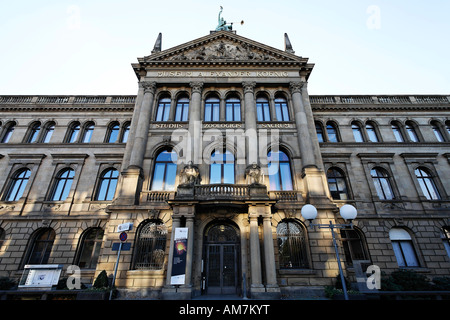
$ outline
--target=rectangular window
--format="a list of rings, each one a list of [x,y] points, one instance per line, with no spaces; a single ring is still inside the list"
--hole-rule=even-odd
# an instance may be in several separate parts
[[[270,110],[268,101],[257,101],[256,105],[257,109],[257,120],[262,122],[266,122],[271,120],[270,115]]]
[[[289,163],[285,162],[280,162],[280,171],[282,183],[282,190],[293,190],[292,181]]]
[[[221,167],[222,165],[217,163],[213,163],[212,162],[210,171],[211,173],[210,180],[210,184],[220,184],[221,182]]]
[[[364,140],[360,127],[356,125],[352,125],[352,129],[354,137],[356,142],[364,142]]]
[[[397,241],[392,241],[392,243],[394,251],[399,267],[418,267],[419,263],[411,241],[409,240],[395,240]]]
[[[228,184],[234,184],[234,163],[223,163],[224,171],[223,183]]]
[[[175,189],[175,185],[176,171],[177,167],[176,164],[172,163],[168,163],[166,167],[166,173],[164,190],[171,191],[172,191]]]
[[[163,190],[163,186],[165,171],[165,163],[156,163],[155,166],[155,172],[153,177],[152,186],[152,190]]]

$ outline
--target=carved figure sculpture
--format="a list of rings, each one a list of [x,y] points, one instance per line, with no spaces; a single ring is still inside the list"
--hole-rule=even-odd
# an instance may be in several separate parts
[[[199,170],[197,166],[193,165],[192,161],[191,161],[180,171],[181,184],[188,185],[190,185],[199,184],[201,180]]]
[[[253,163],[253,164],[247,167],[245,172],[247,177],[247,180],[249,184],[262,184],[264,181],[264,176],[260,167],[255,163]]]

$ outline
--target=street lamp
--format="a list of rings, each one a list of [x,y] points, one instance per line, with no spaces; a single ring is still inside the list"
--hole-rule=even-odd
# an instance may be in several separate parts
[[[349,300],[343,272],[341,265],[336,239],[334,229],[353,228],[352,220],[356,219],[357,213],[356,209],[353,205],[346,204],[340,208],[340,214],[344,219],[350,223],[344,224],[333,224],[330,220],[328,224],[313,224],[312,222],[317,216],[317,210],[314,206],[310,204],[305,204],[301,210],[301,214],[304,218],[310,222],[309,227],[318,227],[319,229],[326,228],[331,230],[333,242],[337,259],[343,290],[345,300]]]

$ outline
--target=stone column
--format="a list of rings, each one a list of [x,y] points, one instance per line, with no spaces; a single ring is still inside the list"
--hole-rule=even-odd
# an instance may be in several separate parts
[[[246,142],[246,153],[247,165],[255,163],[259,164],[258,157],[258,148],[257,131],[257,127],[256,118],[257,120],[256,107],[254,94],[254,90],[256,83],[254,82],[244,82],[242,83],[244,90],[244,100],[245,120]]]
[[[260,242],[259,244],[258,218],[258,215],[253,213],[249,214],[250,226],[250,256],[251,278],[250,290],[253,296],[259,292],[263,292],[261,269]],[[256,208],[249,207],[249,211]]]
[[[180,226],[180,217],[176,216],[172,216],[172,226],[170,244],[170,248],[168,258],[167,269],[166,282],[166,286],[171,286],[172,263],[173,261],[174,244],[175,230],[177,228]]]
[[[301,95],[306,114],[308,127],[312,140],[312,147],[314,151],[315,160],[315,164],[318,169],[323,170],[323,164],[320,149],[319,143],[317,137],[311,105],[307,88],[308,84],[307,82],[304,82],[301,88]]]
[[[131,137],[135,137],[136,128],[136,124],[138,121],[144,95],[144,82],[139,82],[139,90],[137,95],[130,127],[129,137],[127,142],[122,164],[121,171],[125,170],[128,168],[131,155],[133,148],[134,139]]]
[[[192,285],[192,272],[193,262],[194,240],[194,218],[193,216],[191,217],[187,217],[186,220],[186,226],[188,229],[187,251],[186,262],[185,284],[186,286],[191,287]]]
[[[294,112],[295,121],[298,134],[298,140],[301,154],[302,164],[303,168],[308,167],[317,167],[315,159],[314,154],[310,132],[308,128],[308,120],[306,112],[301,93],[301,89],[304,83],[301,82],[291,82],[290,87]]]
[[[201,140],[202,125],[201,118],[201,103],[202,99],[201,96],[203,85],[203,83],[199,82],[190,83],[191,89],[191,104],[189,108],[189,123],[190,145],[190,150],[186,150],[186,159],[187,163],[190,159],[195,164],[201,164],[201,157],[202,153]]]
[[[263,217],[263,226],[264,246],[264,250],[265,264],[267,291],[271,288],[278,288],[276,277],[276,271],[274,251],[274,244],[272,234],[272,226],[271,222],[272,218],[270,212]]]
[[[308,95],[306,82],[291,82],[290,87],[292,98],[292,102],[294,109],[295,120],[298,134],[298,140],[301,154],[302,166],[302,176],[304,180],[307,195],[306,200],[310,203],[329,203],[329,193],[327,185],[327,180],[324,172],[317,137],[312,135],[315,134],[314,121]]]
[[[151,113],[152,113],[154,96],[156,89],[156,82],[141,82],[144,89],[144,95],[142,103],[141,111],[137,122],[132,153],[131,154],[129,167],[133,167],[142,168],[143,161],[146,148],[147,144]]]
[[[143,177],[143,162],[147,144],[150,121],[153,105],[154,96],[156,89],[156,82],[150,82],[142,81],[140,84],[140,92],[144,91],[142,99],[138,96],[138,101],[142,101],[139,105],[136,103],[137,109],[134,110],[131,131],[124,158],[125,163],[122,168],[120,183],[118,188],[117,197],[114,202],[115,205],[133,205],[139,202],[140,187]]]

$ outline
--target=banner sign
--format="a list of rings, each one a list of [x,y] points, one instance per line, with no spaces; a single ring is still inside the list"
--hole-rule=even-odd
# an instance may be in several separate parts
[[[173,247],[173,258],[171,278],[171,285],[180,285],[185,284],[185,274],[186,264],[187,248],[187,244],[188,228],[176,228],[175,231]]]

